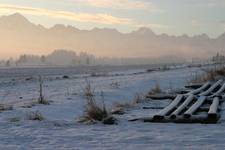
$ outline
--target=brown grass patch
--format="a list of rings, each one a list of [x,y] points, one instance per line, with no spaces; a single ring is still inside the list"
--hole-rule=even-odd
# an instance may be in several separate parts
[[[95,99],[93,87],[92,89],[90,82],[85,82],[87,83],[85,88],[84,89],[84,94],[86,102],[85,109],[85,114],[77,121],[81,123],[92,124],[96,122],[101,122],[105,124],[115,124],[115,120],[116,121],[107,110],[104,103],[104,98],[102,95],[102,103],[97,103]]]

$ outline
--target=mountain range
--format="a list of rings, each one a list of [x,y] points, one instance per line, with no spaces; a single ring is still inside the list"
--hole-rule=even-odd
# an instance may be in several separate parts
[[[211,38],[206,34],[204,34],[193,36],[184,35],[180,36],[173,36],[165,34],[156,34],[149,28],[142,27],[135,31],[128,33],[123,33],[119,32],[115,29],[101,28],[103,29],[96,28],[89,30],[81,30],[72,26],[67,26],[59,24],[55,25],[51,28],[47,28],[43,26],[32,23],[22,15],[18,13],[7,16],[0,16],[0,39],[1,43],[0,45],[1,57],[19,56],[21,54],[46,54],[51,52],[55,49],[67,49],[79,52],[83,51],[94,54],[97,56],[118,57],[149,57],[153,58],[172,55],[174,56],[188,58],[205,58],[214,55],[218,52],[225,52],[225,33],[216,38]]]

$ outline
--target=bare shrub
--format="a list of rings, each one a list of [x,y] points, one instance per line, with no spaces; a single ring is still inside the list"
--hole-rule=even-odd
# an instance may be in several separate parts
[[[30,112],[32,113],[28,114],[28,120],[35,120],[40,121],[44,120],[44,118],[42,114],[38,111],[34,111],[36,112]]]

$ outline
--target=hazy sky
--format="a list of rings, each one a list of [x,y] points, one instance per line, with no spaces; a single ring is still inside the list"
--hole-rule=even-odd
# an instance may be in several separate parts
[[[207,33],[210,37],[215,37],[221,34],[225,31],[225,0],[0,0],[0,15],[6,15],[18,12],[26,16],[28,19],[37,24],[42,24],[48,27],[52,26],[55,24],[69,24],[81,29],[91,29],[94,27],[100,27],[115,28],[122,32],[129,32],[143,26],[149,27],[157,33],[165,33],[179,35],[186,33],[190,35],[203,33]]]

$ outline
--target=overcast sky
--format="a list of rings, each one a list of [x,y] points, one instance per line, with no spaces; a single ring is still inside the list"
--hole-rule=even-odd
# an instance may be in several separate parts
[[[143,26],[151,28],[155,33],[167,33],[171,35],[181,35],[185,33],[189,35],[205,33],[212,37],[217,37],[225,31],[225,0],[0,0],[0,15],[6,15],[18,12],[24,15],[31,21],[37,24],[41,24],[47,27],[51,27],[55,24],[61,24],[72,25],[80,29],[90,29],[97,27],[115,28],[121,32],[129,32]]]

